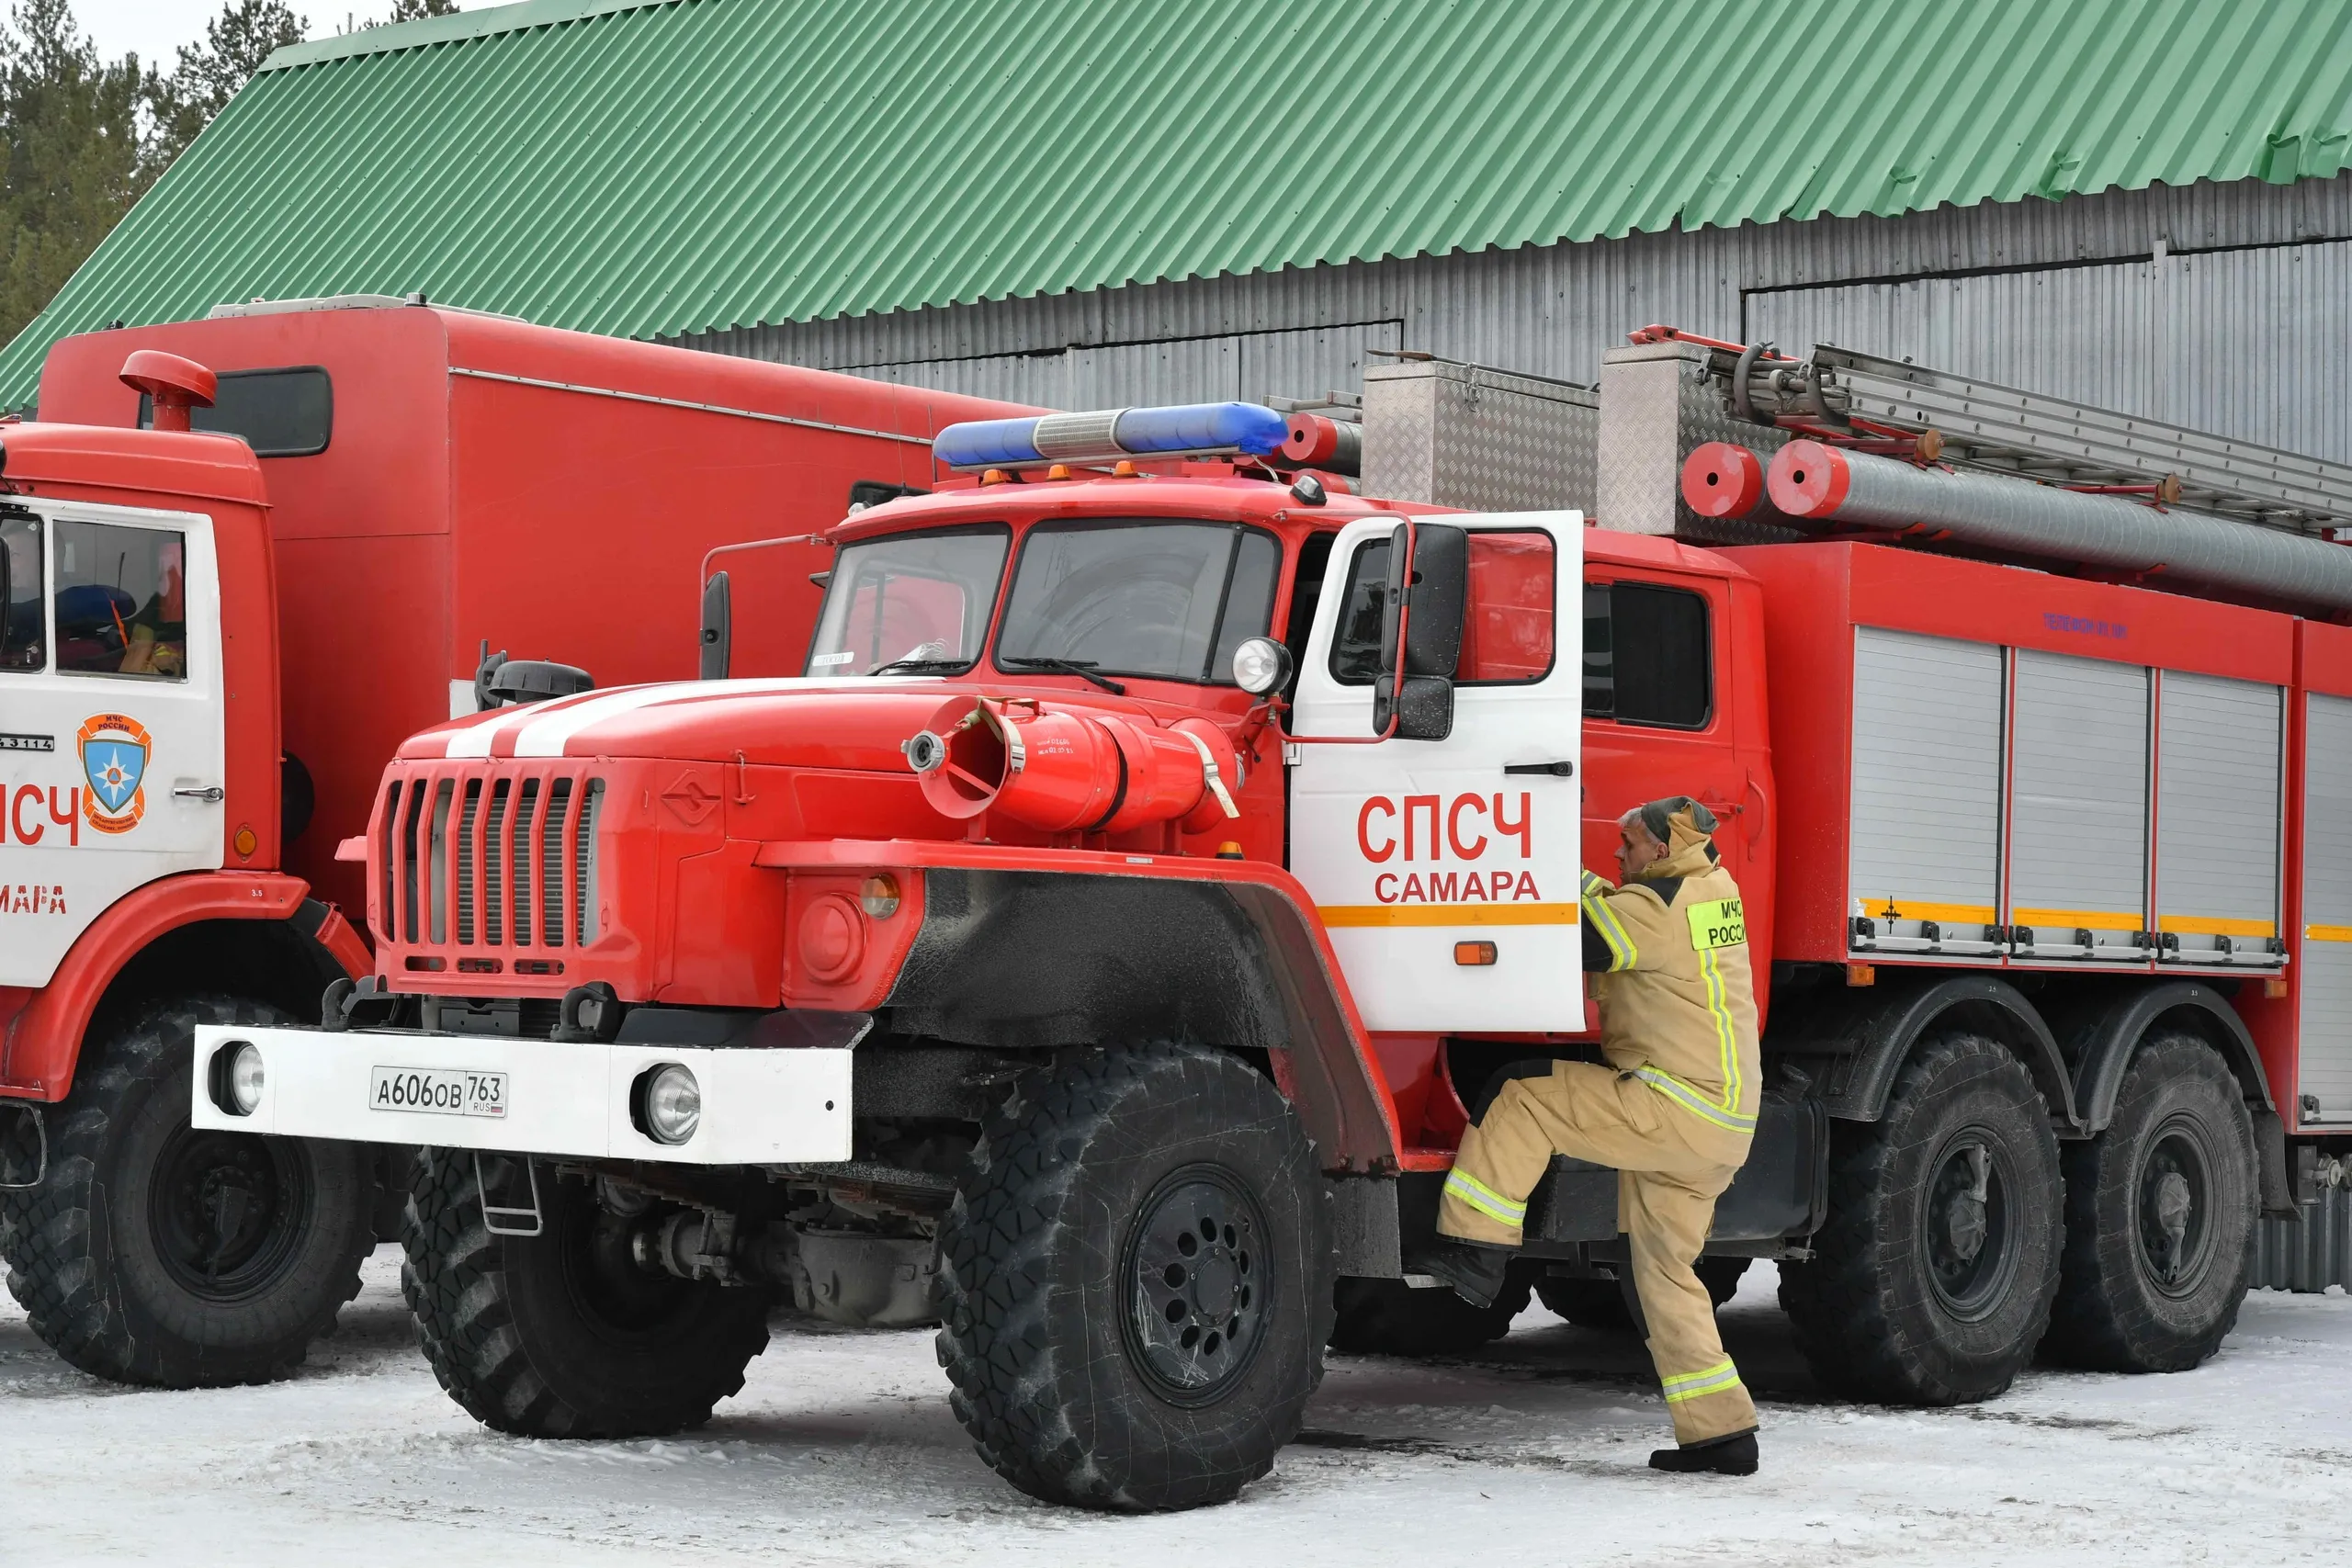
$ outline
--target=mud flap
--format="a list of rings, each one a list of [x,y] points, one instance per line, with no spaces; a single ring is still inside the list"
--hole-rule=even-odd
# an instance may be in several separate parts
[[[2260,1207],[2264,1217],[2301,1221],[2301,1214],[2293,1183],[2290,1180],[2283,1121],[2275,1110],[2249,1105],[2257,1170]]]
[[[42,1106],[21,1103],[0,1103],[0,1190],[27,1190],[38,1187],[46,1179],[48,1153],[44,1113]]]

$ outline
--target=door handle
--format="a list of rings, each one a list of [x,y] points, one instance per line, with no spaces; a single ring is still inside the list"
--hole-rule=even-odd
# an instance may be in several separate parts
[[[1506,775],[1544,775],[1564,777],[1572,776],[1574,773],[1574,761],[1563,760],[1552,761],[1505,765],[1503,771]]]
[[[175,797],[197,800],[208,803],[218,803],[225,799],[225,789],[218,785],[198,787],[194,786],[176,787],[172,792]]]

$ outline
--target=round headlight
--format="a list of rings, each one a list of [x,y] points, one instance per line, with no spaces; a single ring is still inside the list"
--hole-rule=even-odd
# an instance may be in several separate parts
[[[261,1100],[266,1082],[266,1075],[262,1055],[257,1046],[248,1042],[239,1043],[233,1052],[226,1079],[228,1104],[225,1108],[240,1116],[249,1116],[256,1110]]]
[[[886,919],[897,913],[901,902],[901,893],[897,880],[887,873],[865,877],[860,886],[860,903],[866,915],[875,919]]]
[[[1272,638],[1261,637],[1246,639],[1235,650],[1232,660],[1232,672],[1237,684],[1250,694],[1261,696],[1275,691],[1286,682],[1291,670],[1291,657],[1286,647]]]
[[[654,1069],[647,1080],[643,1108],[644,1129],[655,1141],[678,1145],[690,1140],[698,1127],[701,1103],[699,1085],[688,1067],[672,1063]]]

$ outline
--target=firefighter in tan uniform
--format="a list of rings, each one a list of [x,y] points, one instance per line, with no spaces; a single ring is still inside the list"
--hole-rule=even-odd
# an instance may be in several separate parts
[[[1581,898],[1586,970],[1600,972],[1601,1051],[1608,1064],[1539,1061],[1516,1067],[1464,1138],[1442,1199],[1437,1228],[1452,1241],[1415,1258],[1412,1271],[1433,1273],[1476,1303],[1492,1302],[1521,1235],[1526,1200],[1558,1153],[1620,1169],[1620,1224],[1629,1237],[1634,1281],[1679,1446],[1653,1453],[1658,1470],[1753,1473],[1758,1464],[1755,1408],[1718,1337],[1711,1299],[1694,1271],[1719,1197],[1747,1156],[1758,1111],[1760,1077],[1756,1011],[1739,891],[1713,847],[1713,814],[1687,797],[1673,797],[1630,811],[1621,821],[1621,888],[1586,873]]]

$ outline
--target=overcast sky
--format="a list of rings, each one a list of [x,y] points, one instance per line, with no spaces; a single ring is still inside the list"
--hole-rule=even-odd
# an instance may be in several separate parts
[[[197,41],[220,7],[219,0],[73,0],[73,9],[83,28],[92,37],[101,55],[111,58],[135,51],[142,61],[170,66],[178,46]],[[309,18],[311,38],[332,35],[345,28],[347,20],[377,20],[389,13],[391,0],[289,0],[295,12]],[[495,0],[476,0],[480,6]]]

